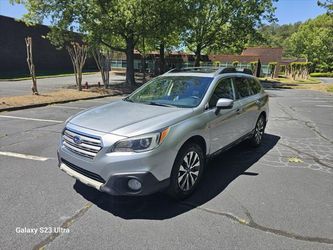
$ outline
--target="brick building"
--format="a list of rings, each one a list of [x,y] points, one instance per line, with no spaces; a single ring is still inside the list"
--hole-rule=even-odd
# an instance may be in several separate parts
[[[204,66],[213,66],[212,65],[224,67],[232,67],[234,62],[238,62],[237,67],[251,69],[251,63],[256,62],[258,66],[258,75],[265,76],[272,74],[269,71],[269,63],[277,63],[277,69],[275,72],[275,77],[278,77],[281,65],[287,65],[293,62],[303,62],[307,60],[303,59],[283,58],[283,48],[257,47],[250,47],[245,49],[240,55],[228,54],[203,55],[201,58],[201,65]],[[174,68],[187,67],[193,67],[194,65],[195,59],[193,54],[178,52],[168,52],[165,54],[166,66],[166,70]],[[158,52],[151,52],[146,54],[146,68],[152,72],[158,72],[157,68],[159,67],[159,56]],[[115,68],[122,68],[126,67],[125,54],[119,53],[114,53],[112,61],[112,66]],[[142,60],[142,56],[139,51],[135,51],[134,68],[139,71],[141,70]]]
[[[244,50],[240,55],[210,55],[209,59],[214,62],[220,62],[220,66],[231,66],[235,61],[239,62],[238,67],[250,68],[250,63],[255,62],[260,63],[260,75],[263,76],[270,74],[269,69],[269,63],[277,63],[277,69],[275,72],[275,77],[278,77],[279,72],[282,65],[288,65],[293,62],[305,62],[307,59],[299,58],[283,58],[283,48],[279,47],[275,48],[267,47],[249,47]]]

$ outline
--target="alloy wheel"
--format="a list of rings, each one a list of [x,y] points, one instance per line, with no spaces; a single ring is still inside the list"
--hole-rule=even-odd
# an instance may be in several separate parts
[[[263,117],[262,117],[258,120],[255,130],[255,134],[254,132],[256,142],[258,145],[261,141],[262,137],[264,133],[265,126]]]
[[[198,153],[194,151],[189,151],[185,156],[179,168],[178,175],[178,182],[179,188],[183,191],[189,191],[194,185],[198,179],[200,167],[201,167],[200,163],[200,159]]]

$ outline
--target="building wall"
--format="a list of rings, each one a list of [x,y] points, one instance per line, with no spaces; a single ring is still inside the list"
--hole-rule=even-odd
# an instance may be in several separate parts
[[[283,48],[277,47],[279,48],[260,47],[249,47],[251,48],[246,48],[242,53],[241,55],[244,56],[251,56],[255,55],[256,57],[260,58],[261,63],[267,64],[271,62],[278,62],[278,63],[282,60]]]
[[[65,49],[59,50],[54,47],[47,39],[43,38],[49,31],[48,27],[43,25],[27,26],[22,22],[9,17],[0,16],[0,75],[4,74],[8,75],[18,73],[28,73],[28,68],[26,60],[26,50],[25,37],[30,36],[32,37],[33,47],[33,58],[36,69],[36,74],[40,71],[72,71],[73,69],[71,61],[67,51]],[[84,69],[96,69],[96,65],[92,58],[88,58]]]

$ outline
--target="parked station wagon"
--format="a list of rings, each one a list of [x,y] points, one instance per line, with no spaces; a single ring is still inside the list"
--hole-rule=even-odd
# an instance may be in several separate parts
[[[62,134],[58,152],[59,166],[61,170],[85,184],[112,195],[146,195],[165,190],[176,199],[183,199],[191,195],[198,185],[206,167],[207,159],[240,142],[246,140],[255,147],[261,144],[268,117],[268,96],[263,89],[259,81],[246,70],[240,71],[233,68],[210,68],[188,68],[170,71],[149,81],[124,99],[84,111],[67,120]]]

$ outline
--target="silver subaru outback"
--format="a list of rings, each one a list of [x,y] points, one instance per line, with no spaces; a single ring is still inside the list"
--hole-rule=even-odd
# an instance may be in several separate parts
[[[67,121],[61,136],[61,140],[58,150],[59,167],[63,171],[85,184],[112,195],[145,195],[164,190],[174,197],[180,199],[186,198],[197,188],[206,166],[207,159],[232,146],[244,140],[248,140],[255,148],[261,144],[268,116],[268,96],[264,91],[259,81],[246,70],[240,71],[233,68],[186,68],[181,70],[173,70],[151,80],[124,99],[79,113]]]

